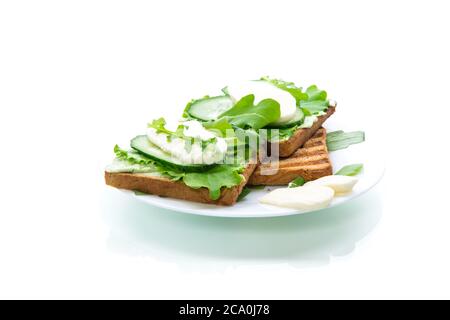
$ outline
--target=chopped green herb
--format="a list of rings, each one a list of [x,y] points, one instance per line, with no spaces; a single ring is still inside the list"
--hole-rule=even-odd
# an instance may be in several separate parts
[[[301,177],[299,177],[295,179],[290,183],[289,182],[288,188],[294,188],[302,186],[305,184],[305,180],[304,178],[300,176]]]
[[[167,135],[167,140],[168,142],[172,141],[172,138],[177,137],[186,140],[192,140],[192,138],[184,136],[184,131],[185,127],[182,125],[178,126],[176,131],[175,132],[170,130],[165,127],[167,123],[166,122],[164,118],[160,118],[155,120],[148,124],[148,128],[152,128],[156,130],[158,134],[159,133],[163,133]]]
[[[243,200],[245,198],[251,193],[251,189],[246,187],[247,188],[244,188],[239,196],[237,201],[239,202]]]
[[[262,185],[260,186],[250,186],[247,188],[251,188],[253,190],[264,190],[265,188],[266,187]]]
[[[214,144],[217,143],[217,138],[215,137],[208,140],[205,140],[201,142],[202,146],[202,150],[204,151],[210,144]]]
[[[193,143],[191,141],[187,140],[186,141],[184,145],[184,148],[187,153],[191,153],[193,145]]]
[[[347,132],[341,130],[333,132],[327,134],[327,145],[328,151],[335,151],[345,149],[351,145],[361,143],[365,141],[365,134],[363,131]]]
[[[353,176],[357,175],[361,172],[363,168],[363,164],[351,164],[353,165],[348,165],[344,167],[334,174],[336,175]]]

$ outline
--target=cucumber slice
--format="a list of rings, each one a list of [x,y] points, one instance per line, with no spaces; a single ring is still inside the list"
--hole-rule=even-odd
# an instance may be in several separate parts
[[[287,122],[282,123],[272,124],[271,123],[270,128],[277,128],[281,129],[294,127],[294,126],[302,124],[304,120],[305,116],[303,112],[300,108],[297,108],[294,118]]]
[[[193,117],[200,120],[206,121],[215,120],[222,114],[233,106],[234,102],[230,97],[225,95],[225,96],[210,97],[194,101],[188,109],[187,112]]]
[[[136,137],[131,140],[131,146],[133,149],[164,166],[185,172],[202,172],[216,165],[202,165],[186,164],[179,161],[153,144],[149,141],[146,135],[141,135]]]

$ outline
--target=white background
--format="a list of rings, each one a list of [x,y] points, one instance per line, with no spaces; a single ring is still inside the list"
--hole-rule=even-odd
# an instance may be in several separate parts
[[[2,1],[0,5],[0,169],[0,298],[450,298],[450,237],[448,129],[450,55],[448,1],[192,1]],[[243,220],[198,217],[154,209],[103,185],[102,169],[113,158],[113,144],[125,143],[155,117],[177,115],[189,99],[210,93],[235,80],[258,78],[263,74],[307,84],[316,83],[340,102],[336,117],[347,120],[350,128],[363,129],[386,141],[382,151],[388,163],[385,178],[374,191],[349,204],[315,214],[277,219]]]

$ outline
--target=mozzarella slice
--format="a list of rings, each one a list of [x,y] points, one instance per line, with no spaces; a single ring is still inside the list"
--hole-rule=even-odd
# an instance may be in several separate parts
[[[333,175],[329,176],[326,176],[313,181],[308,182],[303,186],[321,186],[328,187],[333,189],[337,195],[341,195],[346,194],[352,191],[354,186],[358,182],[358,178],[349,176]]]
[[[318,186],[302,186],[304,187],[276,189],[259,200],[262,203],[282,207],[297,209],[303,211],[311,211],[325,208],[329,206],[334,196],[334,190],[328,187]]]
[[[228,94],[235,100],[238,101],[242,98],[250,94],[254,94],[255,98],[255,104],[256,104],[265,99],[272,99],[276,101],[280,104],[280,111],[281,115],[279,119],[276,123],[283,123],[288,122],[293,119],[296,113],[296,100],[291,94],[286,91],[282,90],[271,84],[265,81],[247,81],[239,83],[233,84],[227,87]]]

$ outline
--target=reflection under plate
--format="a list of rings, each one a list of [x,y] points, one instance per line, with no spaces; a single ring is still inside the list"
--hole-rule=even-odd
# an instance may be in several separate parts
[[[149,256],[178,264],[184,268],[203,269],[223,269],[248,263],[288,263],[293,266],[326,265],[332,256],[342,256],[352,252],[357,242],[365,237],[376,225],[382,214],[382,205],[376,188],[370,192],[359,198],[340,206],[308,214],[271,218],[248,219],[244,218],[235,219],[192,215],[151,207],[146,204],[110,189],[106,190],[102,200],[104,218],[110,230],[109,245],[111,250],[129,255],[142,256]]]

